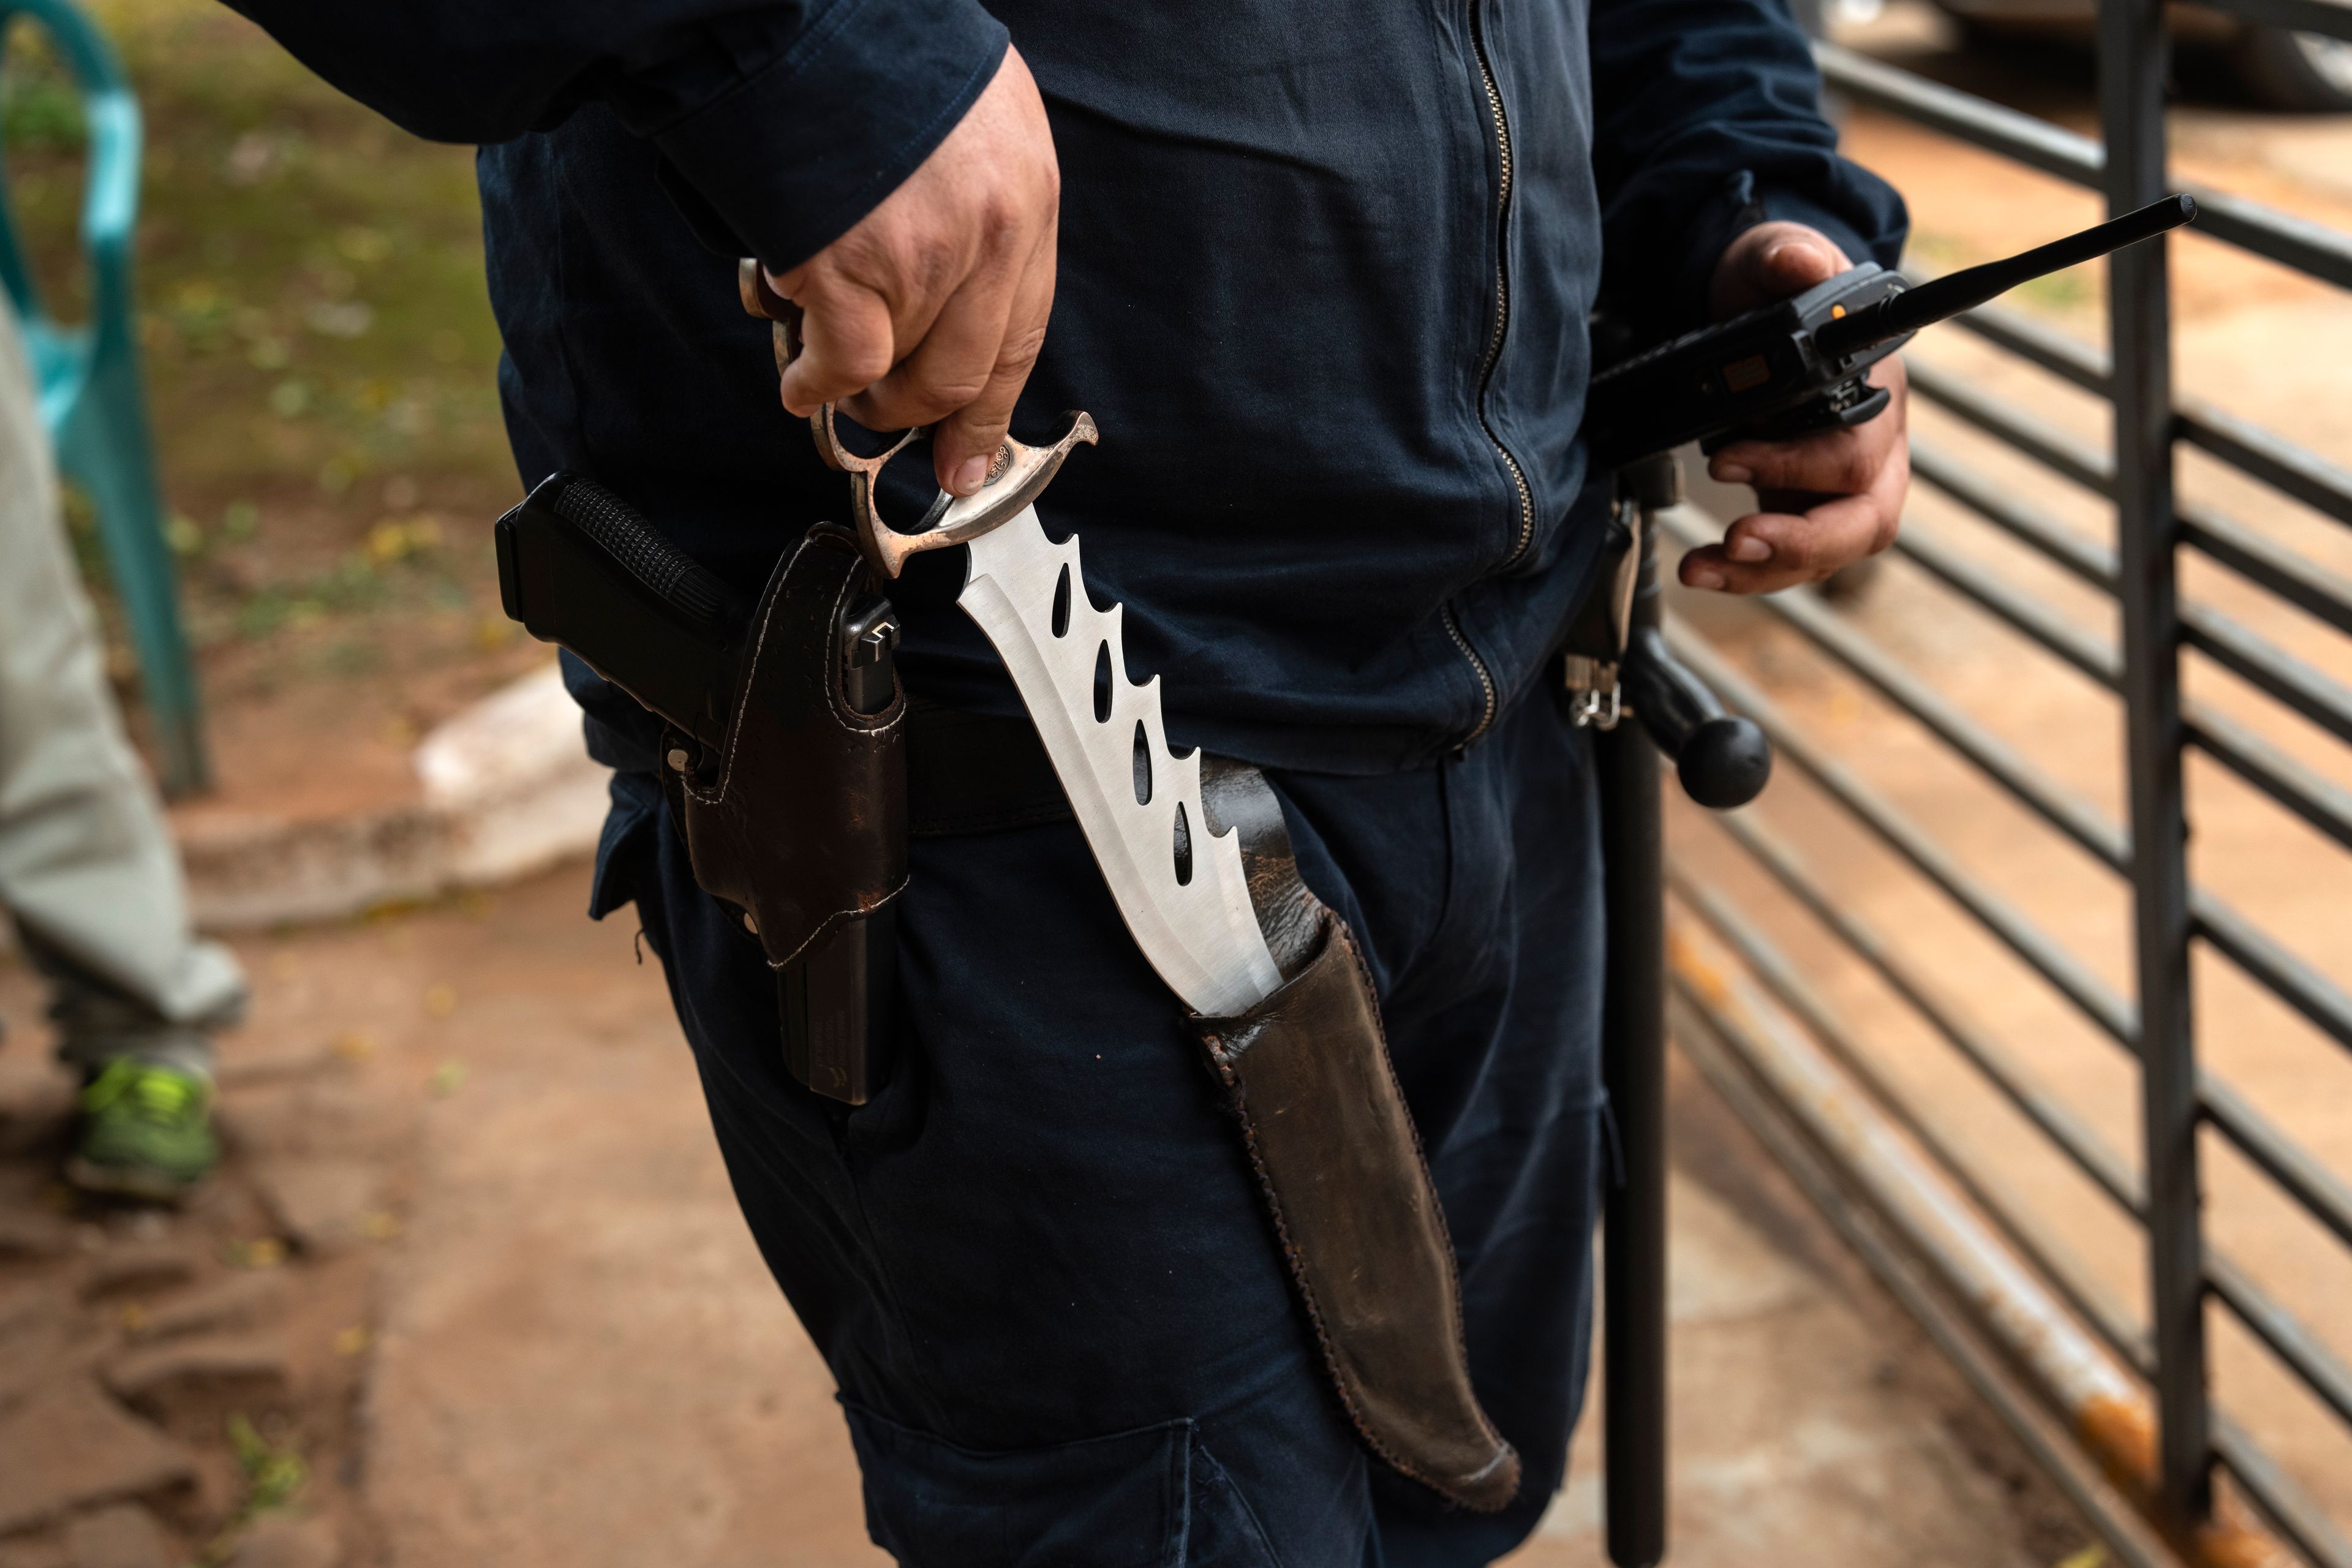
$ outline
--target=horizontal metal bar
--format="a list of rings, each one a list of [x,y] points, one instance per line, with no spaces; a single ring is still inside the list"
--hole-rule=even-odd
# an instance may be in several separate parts
[[[2015,799],[2110,870],[2128,872],[2128,842],[2122,828],[2086,802],[2057,784],[1956,704],[1898,663],[1888,651],[1827,608],[1816,592],[1795,590],[1762,597],[1759,603],[1903,711],[1920,722]]]
[[[2339,522],[2352,523],[2352,472],[2270,430],[2200,399],[2181,398],[2175,411],[2178,437]],[[2111,393],[2111,368],[2105,353],[2020,313],[1997,307],[1982,307],[1954,319],[1954,324],[2090,393],[2105,397]]]
[[[2179,1568],[2180,1561],[2126,1502],[2112,1480],[2077,1451],[2072,1430],[2061,1435],[2015,1384],[2009,1370],[1946,1299],[1919,1278],[1919,1272],[1884,1232],[1885,1223],[1850,1195],[1780,1108],[1738,1066],[1724,1026],[1703,1002],[1677,981],[1680,1017],[1675,1037],[1704,1078],[1942,1352],[2126,1568]]]
[[[2210,893],[2196,890],[2190,906],[2198,932],[2257,982],[2331,1037],[2352,1049],[2352,996]],[[2236,1091],[2210,1074],[2200,1072],[2200,1093],[2210,1122],[2318,1220],[2352,1246],[2352,1190],[2256,1113]],[[1820,770],[1825,759],[1751,686],[1674,618],[1669,618],[1668,639],[1732,705],[1758,721],[1780,750],[1836,796],[1884,840],[1892,826],[1915,840],[1908,845],[1886,839],[1901,855],[1982,921],[1979,908],[1917,858],[1916,850],[1941,855],[1916,829],[1881,805],[1892,821],[1875,820]],[[1793,878],[1793,860],[1771,855],[1745,823],[1727,818],[1724,824],[1812,911],[1841,936],[1998,1085],[2002,1081],[1987,1054],[1969,1045],[1954,1021],[1932,1004],[1923,984],[1900,973],[1885,946],[1820,893]],[[2124,830],[2084,805],[2070,802],[2068,809],[2085,848],[2122,858]],[[2091,979],[2083,996],[2044,969],[2044,976],[2105,1027],[2109,1016],[2127,1016],[2127,1006],[2110,993],[2102,997]],[[2039,970],[2041,966],[2010,934],[1986,921],[1990,930]],[[2137,1049],[2134,1035],[2109,1027],[2108,1032],[2130,1049]],[[2024,921],[1971,882],[1973,895]],[[1955,728],[1973,728],[1973,721],[1947,712],[1944,721]],[[2036,1110],[2014,1100],[2021,1112],[2039,1121]],[[1846,651],[1883,659],[1875,651],[1854,647]],[[2106,1176],[2085,1165],[2086,1173],[2106,1185]],[[2065,1143],[2053,1126],[2044,1128],[2056,1141]],[[1899,702],[1896,691],[1879,688]],[[2020,937],[2036,935],[2028,925]]]
[[[1916,1009],[2078,1163],[2087,1156],[2052,1123],[2045,1123],[2048,1107],[2023,1098],[2016,1068],[2003,1069],[1990,1046],[1963,1027],[1934,1001],[1922,982],[1904,970],[1885,942],[1796,873],[1794,859],[1775,849],[1747,817],[1720,818],[1720,825],[1740,841],[1781,883]],[[2240,1152],[2273,1178],[2315,1219],[2352,1247],[2352,1188],[2273,1127],[2222,1080],[2205,1072],[2199,1081],[2209,1121]],[[2210,926],[2200,930],[2234,962],[2332,1036],[2352,1022],[2345,1014],[2350,1004],[2328,983],[2218,901],[2200,894],[2195,912]],[[2112,1172],[2084,1165],[2086,1173],[2116,1196]]]
[[[2198,509],[2181,508],[2178,519],[2180,539],[2234,572],[2341,631],[2352,633],[2352,583],[2227,517]]]
[[[1981,1220],[1961,1205],[1870,1102],[1840,1076],[1816,1044],[1742,972],[1717,963],[1714,952],[1689,940],[1673,940],[1670,978],[1682,1012],[1697,1020],[1698,1033],[1682,1032],[1685,1051],[1727,1098],[1749,1090],[1782,1116],[1790,1136],[1776,1154],[1816,1157],[1837,1172],[1835,1184],[1932,1276],[1975,1328],[1990,1338],[2051,1407],[2068,1418],[2075,1437],[2139,1507],[2158,1512],[2164,1494],[2155,1463],[2155,1412],[2146,1388],[2127,1367],[2104,1352]],[[2284,1549],[2241,1516],[2215,1509],[2173,1538],[2172,1545],[2206,1568],[2250,1562],[2278,1563]]]
[[[2189,739],[2221,763],[2347,849],[2352,849],[2352,791],[2336,784],[2209,703],[2184,704]],[[2080,671],[2111,689],[2116,679],[2116,654],[2038,603],[1949,552],[1935,536],[1914,524],[1898,536],[1895,550]],[[2112,584],[2113,552],[1995,493],[1979,494],[1971,480],[1946,470],[1947,458],[1915,447],[1914,459],[1923,478],[2095,587]]]
[[[2352,743],[2352,689],[2281,650],[2245,626],[2207,606],[2183,604],[2179,610],[2183,641],[2266,694],[2341,740]]]
[[[2120,660],[2112,642],[2099,638],[1949,549],[1927,531],[1907,524],[1895,542],[1895,551],[2097,684],[2112,691],[2120,680]]]
[[[2100,978],[2006,900],[1980,884],[1930,837],[1843,765],[1820,752],[1756,687],[1710,647],[1670,618],[1665,635],[1674,652],[1731,706],[1760,725],[1781,755],[1797,765],[1900,857],[1945,892],[2100,1028],[2130,1048],[2137,1037],[2135,1010]]]
[[[2242,1267],[2209,1250],[2204,1270],[2211,1293],[2347,1427],[2352,1427],[2352,1373],[2326,1345],[2267,1294]]]
[[[1940,406],[2094,493],[2111,497],[2115,488],[2111,460],[2105,455],[2082,444],[2053,434],[1942,370],[1916,360],[1906,366],[1909,386]]]
[[[2000,1044],[1953,1015],[1873,926],[1834,899],[1811,875],[1795,853],[1750,813],[1730,813],[1709,819],[1744,848],[1782,887],[1985,1078],[2011,1107],[2044,1134],[2079,1171],[2128,1215],[2137,1219],[2139,1182],[2137,1173],[2105,1147],[2096,1134],[2060,1100],[2034,1085],[2028,1070]]]
[[[2097,187],[2105,167],[2105,151],[2097,142],[2036,118],[1879,62],[1841,45],[1817,41],[1813,50],[1825,81],[1848,98],[1889,111],[2082,185]]]
[[[2352,237],[2321,225],[2221,191],[2191,183],[2182,186],[2200,204],[2196,229],[2213,238],[2220,239],[2340,288],[2352,289]]]
[[[1813,49],[1826,83],[1856,101],[1876,107],[2085,187],[2101,189],[2105,164],[2105,150],[2098,142],[2035,118],[1878,62],[1842,46],[1818,41]],[[2207,235],[2338,286],[2352,289],[2352,237],[2236,195],[2191,183],[2183,184],[2200,207],[2196,227]],[[2263,4],[2292,4],[2294,0],[2255,0]]]
[[[2275,434],[2203,402],[2184,402],[2177,412],[2177,430],[2180,438],[2338,521],[2352,523],[2352,473]]]
[[[1722,895],[1677,862],[1669,868],[1669,885],[1799,1019],[1852,1077],[1992,1216],[2006,1223],[2008,1205],[1987,1192],[1964,1158],[1876,1068],[1846,1026],[1793,963]],[[2136,1178],[2116,1167],[2120,1162],[2084,1129],[2084,1150],[2075,1161],[2136,1222]],[[2065,1135],[2043,1129],[2055,1142]],[[2062,1142],[2069,1155],[2078,1152]]]
[[[2084,536],[2043,512],[2012,498],[1935,446],[1914,437],[1910,445],[1912,465],[1916,475],[2089,585],[2112,595],[2116,587],[2116,553],[2104,543]]]
[[[1869,1090],[2007,1231],[2006,1210],[2000,1200],[1985,1192],[1963,1159],[1887,1084],[1855,1045],[1849,1031],[1786,957],[1722,897],[1675,866],[1672,883],[1692,907]],[[2352,1426],[2352,1372],[2267,1292],[2247,1270],[2216,1248],[2208,1248],[2205,1275],[2213,1291],[2319,1399]],[[2095,1132],[2030,1092],[2011,1092],[2016,1071],[1990,1072],[1978,1047],[1962,1053],[2127,1215],[2145,1223],[2146,1202],[2140,1180]],[[1803,872],[1791,853],[1755,825],[1733,816],[1722,825],[1785,887],[1842,937],[1850,921],[1833,916],[1832,900]],[[2037,1261],[2054,1284],[2064,1285],[2063,1278]],[[1982,1056],[1998,1061],[1998,1048]]]
[[[1955,317],[1952,323],[2102,398],[2111,395],[2111,372],[2107,356],[2101,351],[2018,312],[1988,305]]]
[[[2352,998],[2321,972],[2208,893],[2191,891],[2190,912],[2194,931],[2263,986],[2344,1047],[2352,1050]]]
[[[2044,777],[2011,748],[1901,667],[1863,635],[1847,627],[1801,591],[1766,597],[1761,604],[1934,732],[2016,799],[2113,870],[2126,871],[2129,847],[2123,828]],[[2352,996],[2212,894],[2194,890],[2190,910],[2199,933],[2253,979],[2347,1049],[2352,1049]],[[1965,906],[1977,897],[2020,924],[2017,929],[1989,928],[2088,1012],[2092,1005],[2031,951],[2033,942],[2050,940],[2024,926],[2023,917],[1973,883],[1966,894],[1906,850],[1906,856]],[[1773,723],[1751,713],[1807,772],[1830,787],[1816,764],[1824,762],[1804,742],[1791,749]],[[1947,873],[1964,879],[1966,874],[1948,863]],[[1915,537],[1908,551],[1916,557],[1922,542]],[[2281,793],[2290,788],[2284,779],[2275,780]]]
[[[2185,726],[2188,739],[2210,757],[2347,849],[2352,849],[2352,793],[2293,757],[2249,728],[2205,705],[2186,705]]]
[[[2256,1509],[2294,1548],[2321,1568],[2352,1568],[2352,1546],[2322,1507],[2259,1446],[2241,1425],[2218,1409],[2213,1415],[2211,1439],[2216,1455]]]
[[[2103,178],[2105,153],[2097,142],[2034,118],[1882,64],[1835,44],[1817,43],[1814,51],[1827,83],[1855,100],[1877,107],[2082,185],[2097,189]],[[2232,195],[2189,183],[2183,187],[2200,203],[2199,227],[2208,235],[2340,287],[2352,288],[2352,237]]]
[[[2232,1087],[2208,1072],[2200,1077],[2200,1093],[2208,1123],[2244,1157],[2276,1182],[2310,1215],[2348,1247],[2352,1247],[2352,1186],[2272,1124]]]
[[[2258,1511],[2305,1557],[2322,1568],[2352,1568],[2352,1548],[2328,1515],[2224,1409],[2213,1412],[2212,1438],[2216,1457],[2239,1483]],[[2102,1286],[2082,1276],[2063,1241],[2044,1237],[2024,1215],[2004,1215],[1988,1207],[1988,1215],[2110,1351],[2145,1379],[2153,1379],[2155,1353],[2145,1329]],[[2017,1221],[2024,1235],[2011,1231],[2009,1221]]]
[[[2290,30],[2316,33],[2352,41],[2352,6],[2323,0],[2189,0],[2195,4],[2258,23]]]
[[[2340,630],[2352,634],[2352,584],[2227,516],[2204,509],[2182,505],[2177,511],[2180,539],[2233,571]],[[1914,438],[1910,446],[1915,473],[2086,583],[2111,593],[2116,584],[2115,552],[2012,498],[1930,443]],[[2042,447],[2028,453],[2098,493],[2112,489],[2112,465],[2105,456],[2055,437],[2037,437]],[[2022,427],[1971,392],[1972,407],[1966,416],[1984,428],[1995,417],[2006,424],[1994,433],[2007,437]]]
[[[2153,1373],[2154,1353],[2145,1333],[2095,1286],[2062,1261],[2067,1250],[1982,1183],[1927,1120],[1876,1071],[1848,1028],[1791,960],[1718,892],[1677,863],[1670,873],[1677,894],[1811,1033],[1822,1049],[1860,1083],[1869,1100],[1904,1129],[2093,1331],[2129,1367],[2145,1378]],[[2208,1260],[2206,1284],[2321,1399],[2342,1413],[2352,1397],[2352,1373],[2230,1258]],[[2286,1527],[2298,1547],[2329,1568],[2341,1568],[2343,1543],[2326,1517],[2242,1430],[2233,1429],[2224,1462],[2252,1477],[2265,1514]],[[1709,993],[1721,985],[1691,984],[1685,972],[1696,967],[1686,953],[1676,963],[1675,988],[1729,1044],[1736,1032]],[[1863,1100],[1848,1099],[1822,1111],[1841,1125],[1870,1113]],[[2103,1164],[2121,1163],[2094,1135],[2085,1135]],[[1949,1272],[1959,1257],[1928,1249],[1939,1267]],[[1751,1043],[1737,1049],[1764,1079]],[[1856,1168],[1861,1185],[1877,1196],[1875,1184]],[[2039,1314],[2026,1313],[2027,1321],[2048,1321]]]

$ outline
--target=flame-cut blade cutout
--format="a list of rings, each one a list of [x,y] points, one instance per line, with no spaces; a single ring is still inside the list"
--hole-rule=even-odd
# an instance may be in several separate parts
[[[1086,590],[1077,536],[1051,542],[1031,509],[970,542],[967,582],[959,602],[995,645],[1024,700],[1115,900],[1145,957],[1189,1007],[1209,1016],[1232,1016],[1246,1011],[1280,985],[1280,976],[1252,910],[1236,835],[1205,832],[1197,750],[1177,758],[1164,735],[1158,679],[1138,685],[1126,677],[1119,605],[1098,610]]]

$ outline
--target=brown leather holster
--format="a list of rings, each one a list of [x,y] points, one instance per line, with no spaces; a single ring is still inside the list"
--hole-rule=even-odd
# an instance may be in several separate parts
[[[879,712],[859,714],[845,700],[838,636],[843,616],[866,589],[866,567],[848,531],[822,525],[813,530],[775,571],[755,615],[723,749],[716,759],[677,781],[676,796],[696,880],[705,890],[746,910],[772,967],[791,965],[821,938],[896,898],[907,881],[906,698],[901,690]]]
[[[1286,984],[1243,1016],[1192,1020],[1242,1132],[1280,1247],[1339,1397],[1363,1443],[1386,1464],[1470,1510],[1498,1511],[1517,1493],[1521,1462],[1479,1406],[1467,1369],[1455,1260],[1439,1200],[1390,1058],[1370,977],[1348,925],[1299,879],[1277,800],[1256,768],[1214,759],[1203,770],[1203,802],[1213,832],[1239,831],[1255,909]]]

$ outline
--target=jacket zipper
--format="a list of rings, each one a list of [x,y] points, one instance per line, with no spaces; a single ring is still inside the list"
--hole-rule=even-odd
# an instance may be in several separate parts
[[[1511,307],[1504,247],[1513,191],[1513,146],[1505,106],[1486,51],[1483,27],[1484,0],[1473,0],[1471,20],[1473,46],[1496,139],[1499,165],[1496,237],[1496,308],[1494,324],[1479,374],[1478,409],[1482,427],[1510,474],[1518,502],[1518,531],[1505,565],[1514,564],[1526,551],[1531,539],[1534,519],[1531,489],[1521,466],[1486,419],[1486,397],[1505,342]]]
[[[1483,703],[1480,718],[1475,726],[1457,744],[1456,750],[1465,749],[1482,736],[1494,721],[1497,704],[1496,689],[1489,670],[1463,631],[1452,603],[1441,605],[1441,617],[1445,629],[1464,658],[1468,661],[1482,689]]]
[[[1509,317],[1508,280],[1503,242],[1507,231],[1513,181],[1513,153],[1507,116],[1487,54],[1483,27],[1484,0],[1471,0],[1470,17],[1473,49],[1495,132],[1499,163],[1495,263],[1496,309],[1493,327],[1478,374],[1477,410],[1481,426],[1509,474],[1518,500],[1518,531],[1504,565],[1516,564],[1530,542],[1534,520],[1531,490],[1521,466],[1486,417],[1486,395],[1505,341]],[[1443,606],[1443,618],[1448,634],[1474,669],[1485,697],[1481,717],[1461,743],[1465,748],[1486,733],[1496,717],[1497,694],[1490,671],[1464,634],[1452,604]]]

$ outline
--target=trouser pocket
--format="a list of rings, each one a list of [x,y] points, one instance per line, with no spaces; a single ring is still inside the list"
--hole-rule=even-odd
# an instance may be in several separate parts
[[[970,1450],[907,1427],[845,1401],[850,1430],[863,1472],[869,1535],[906,1568],[1277,1568],[1276,1561],[1240,1491],[1198,1441],[1194,1422],[1185,1419],[1042,1448]]]

